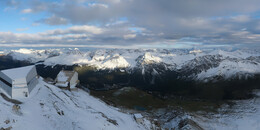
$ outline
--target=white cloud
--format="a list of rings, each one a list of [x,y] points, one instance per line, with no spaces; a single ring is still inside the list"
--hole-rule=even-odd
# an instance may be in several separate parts
[[[99,34],[104,32],[104,29],[94,26],[91,26],[85,25],[83,26],[74,26],[69,28],[68,30],[70,30],[72,32],[84,32],[82,33],[86,32],[94,34]]]
[[[104,32],[104,29],[94,26],[84,25],[82,26],[73,26],[66,29],[58,29],[46,31],[47,32],[41,34],[45,35],[59,35],[74,34],[100,34]]]
[[[30,25],[32,26],[40,26],[40,23],[36,22],[35,22]]]
[[[32,13],[34,11],[32,9],[28,8],[27,9],[23,9],[21,12],[26,14],[27,13]]]
[[[25,31],[29,30],[29,28],[17,28],[16,31]]]
[[[122,39],[123,41],[123,38],[128,39],[135,38],[136,36],[137,35],[133,34],[128,30],[123,27],[124,28],[119,28],[117,29],[104,27],[104,28],[93,26],[88,25],[85,25],[81,26],[73,26],[66,29],[61,29],[49,30],[45,32],[32,34],[26,33],[20,33],[4,32],[0,32],[0,41],[4,41],[8,43],[22,43],[26,44],[35,43],[44,43],[46,44],[53,43],[57,44],[62,43],[66,44],[67,43],[73,42],[80,43],[86,43],[91,41],[92,43],[105,44],[109,41],[114,42],[113,39],[118,40],[118,39]],[[19,28],[21,29],[17,29],[17,31],[25,31],[29,28]],[[117,42],[119,41],[114,41]]]
[[[236,22],[249,22],[251,20],[249,16],[245,15],[240,15],[232,17],[232,21],[233,20]]]
[[[104,8],[108,8],[109,6],[105,4],[96,3],[87,4],[90,5],[88,6],[95,8],[95,7],[100,8],[98,7]]]
[[[126,39],[132,39],[136,37],[136,34],[128,34],[123,36],[125,40]]]
[[[161,1],[155,0],[84,0],[64,0],[52,2],[47,2],[43,0],[32,0],[26,5],[21,6],[17,9],[23,8],[22,13],[32,13],[43,12],[48,15],[33,22],[32,26],[43,24],[47,24],[54,27],[57,25],[72,25],[72,27],[65,29],[56,29],[36,34],[42,40],[39,42],[49,41],[60,43],[61,42],[65,43],[72,42],[86,44],[111,44],[120,44],[157,43],[159,44],[165,41],[174,41],[186,37],[192,38],[186,42],[194,42],[203,43],[211,45],[215,44],[222,45],[227,44],[231,45],[247,43],[250,42],[255,45],[260,45],[257,41],[260,29],[259,18],[253,17],[260,9],[260,0],[222,0],[212,1],[198,0],[195,2],[192,0],[165,0]],[[29,36],[24,42],[30,41]],[[20,42],[23,40],[17,39],[15,40]],[[8,38],[4,41],[8,42]],[[17,37],[15,33],[13,36]],[[36,39],[32,38],[32,41]]]
[[[58,16],[54,15],[50,17],[49,18],[43,19],[40,21],[38,22],[42,22],[49,25],[64,25],[68,23],[67,19],[60,17],[56,17]]]

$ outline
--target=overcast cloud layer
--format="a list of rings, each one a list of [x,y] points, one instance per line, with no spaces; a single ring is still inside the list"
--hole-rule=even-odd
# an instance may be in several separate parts
[[[168,47],[184,48],[187,47],[214,47],[218,46],[237,47],[248,47],[254,48],[260,46],[260,0],[165,0],[59,0],[55,1],[45,0],[22,0],[18,1],[12,0],[4,0],[0,3],[4,14],[12,11],[18,13],[22,20],[33,19],[28,27],[22,28],[17,28],[16,32],[10,31],[0,31],[0,46],[25,45],[32,44],[49,45],[53,46],[68,45],[99,46],[103,45],[108,46],[119,46]],[[46,26],[47,24],[50,28],[32,33],[27,33],[24,31],[29,31],[38,26]],[[40,17],[34,18],[38,13]],[[60,26],[66,26],[61,29]]]

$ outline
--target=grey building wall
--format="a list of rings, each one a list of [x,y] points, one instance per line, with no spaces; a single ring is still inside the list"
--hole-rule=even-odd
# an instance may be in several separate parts
[[[28,84],[28,89],[29,93],[33,90],[38,83],[38,78],[37,80],[36,76],[32,79],[31,80]]]
[[[12,96],[12,87],[11,87],[7,85],[3,82],[0,80],[0,85],[1,89],[5,91],[11,98]],[[11,79],[3,73],[1,71],[0,73],[0,77],[11,84],[12,84],[12,79]]]
[[[27,83],[31,81],[31,80],[37,76],[37,73],[35,65],[29,72],[27,76],[26,75],[26,79]]]

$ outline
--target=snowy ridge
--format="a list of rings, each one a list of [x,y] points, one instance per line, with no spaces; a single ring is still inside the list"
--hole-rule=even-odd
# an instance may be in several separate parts
[[[139,58],[135,60],[141,64],[149,64],[158,63],[162,62],[162,59],[159,57],[155,56],[148,52],[146,52],[143,56],[137,57]]]
[[[235,77],[245,77],[252,76],[256,74],[260,73],[260,51],[246,50],[227,51],[223,50],[180,50],[172,49],[174,50],[158,49],[105,49],[91,50],[81,51],[76,48],[74,49],[59,49],[39,50],[25,49],[5,51],[5,54],[7,54],[18,60],[26,60],[34,63],[39,61],[43,61],[43,64],[47,66],[54,66],[58,64],[63,65],[72,65],[76,64],[81,65],[87,65],[96,67],[98,69],[109,69],[124,68],[129,70],[151,64],[161,64],[165,65],[166,69],[182,73],[193,79],[198,80],[203,80],[205,81],[210,80],[217,76],[220,76],[225,79]]]
[[[20,105],[21,109],[17,112],[12,110],[13,104],[6,101],[0,96],[0,126],[4,128],[12,127],[12,130],[27,130],[31,129],[44,130],[58,130],[73,129],[78,130],[89,129],[93,130],[108,129],[119,130],[126,129],[133,130],[150,129],[150,122],[145,119],[145,125],[138,124],[130,114],[126,114],[121,112],[117,109],[113,107],[109,106],[97,99],[91,96],[86,92],[80,89],[73,91],[62,90],[39,79],[39,83],[36,87],[32,92],[29,98],[22,100],[23,104]]]
[[[41,61],[46,59],[50,57],[60,55],[61,52],[58,50],[53,49],[47,50],[40,50],[24,49],[21,49],[17,50],[5,51],[4,54],[7,54],[11,56],[15,59],[20,60],[26,60],[34,63],[35,62]]]
[[[109,59],[103,63],[103,66],[110,69],[119,68],[126,68],[130,66],[128,62],[121,56],[118,54],[116,54]]]

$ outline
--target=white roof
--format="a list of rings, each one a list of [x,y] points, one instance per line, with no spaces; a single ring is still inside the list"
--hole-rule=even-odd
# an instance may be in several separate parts
[[[138,113],[139,114],[134,114],[135,118],[143,118],[143,116],[142,115]]]
[[[75,72],[76,71],[70,71],[62,70],[62,72],[61,70],[57,76],[57,81],[60,82],[66,82],[70,81],[73,76]]]
[[[65,71],[60,71],[60,72],[57,77],[57,80],[61,82],[66,82],[67,81],[69,77],[63,72]]]
[[[16,79],[25,78],[33,67],[34,67],[36,66],[33,65],[29,66],[17,68],[9,69],[0,71],[12,79]]]
[[[56,83],[55,85],[59,87],[68,87],[68,82],[64,82],[66,83]]]

